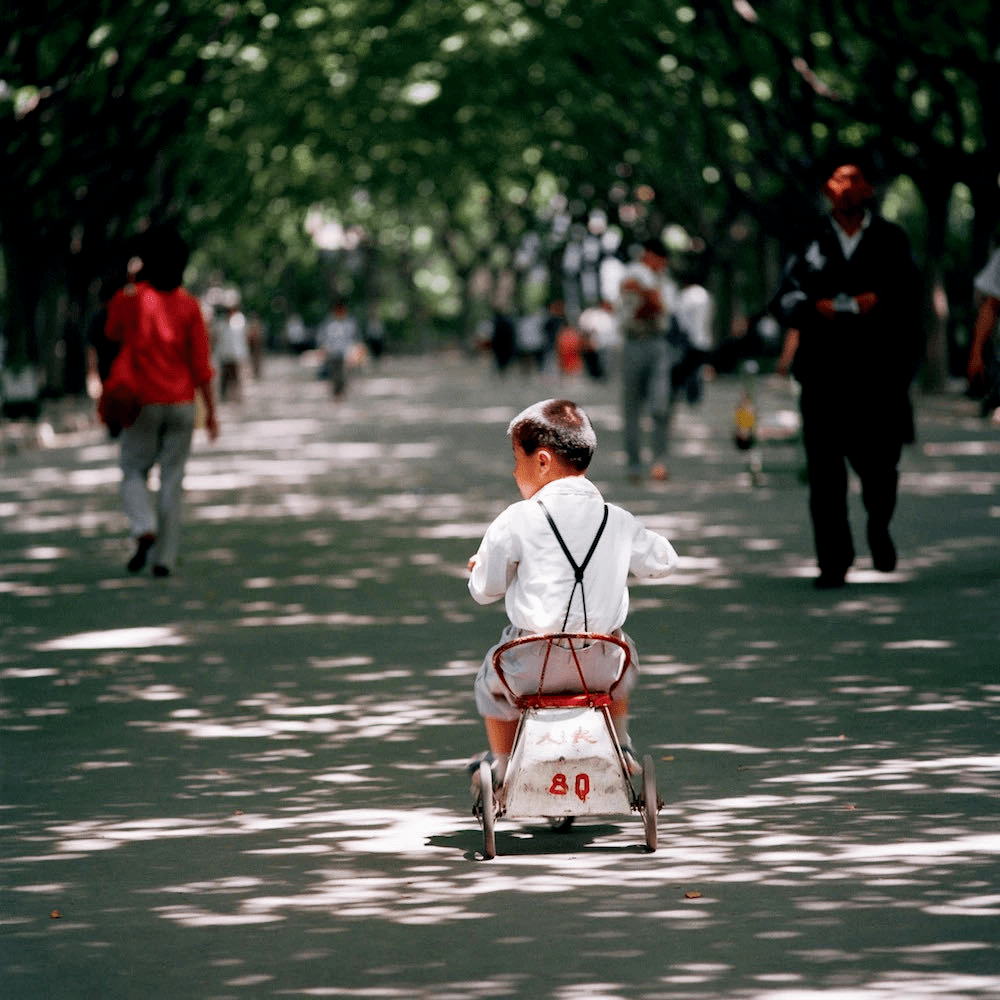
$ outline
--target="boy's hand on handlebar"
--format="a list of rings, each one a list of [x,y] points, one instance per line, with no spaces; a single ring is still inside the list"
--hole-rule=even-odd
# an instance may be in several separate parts
[[[476,563],[476,559],[474,555],[468,561],[467,567],[470,572],[473,570]]]

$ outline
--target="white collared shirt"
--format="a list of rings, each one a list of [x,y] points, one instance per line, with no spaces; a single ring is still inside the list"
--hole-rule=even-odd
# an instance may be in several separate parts
[[[713,304],[710,294],[702,285],[692,284],[681,289],[677,296],[675,307],[675,316],[681,329],[687,336],[692,347],[698,350],[709,351],[713,345],[711,326],[713,315]]]
[[[664,332],[675,308],[678,291],[677,284],[666,270],[656,271],[640,260],[628,264],[622,272],[619,287],[629,280],[635,281],[643,288],[656,291],[659,295],[663,311],[655,318],[655,324]],[[651,321],[635,321],[635,313],[643,301],[633,292],[621,290],[618,307],[621,324],[626,328],[636,322],[642,323]]]
[[[845,260],[849,260],[859,245],[864,234],[870,224],[872,216],[870,211],[866,211],[863,220],[857,232],[852,235],[848,235],[836,220],[831,216],[835,232],[841,245]]]
[[[679,560],[667,538],[646,529],[635,517],[618,506],[608,505],[608,523],[584,575],[586,623],[580,586],[573,593],[574,573],[537,501],[542,500],[577,563],[583,562],[603,518],[604,501],[597,487],[584,476],[570,476],[547,484],[530,499],[512,504],[491,523],[477,551],[469,583],[470,594],[480,605],[504,598],[507,613],[513,626],[534,633],[561,630],[571,594],[573,598],[565,631],[612,632],[624,624],[629,606],[627,580],[630,573],[639,578],[667,577]]]

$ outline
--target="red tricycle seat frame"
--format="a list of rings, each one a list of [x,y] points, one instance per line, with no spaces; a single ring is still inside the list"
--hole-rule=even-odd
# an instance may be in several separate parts
[[[604,633],[584,632],[553,632],[522,636],[504,643],[495,650],[492,663],[495,671],[514,703],[522,711],[531,708],[610,707],[614,693],[632,664],[631,650],[626,642],[618,636]],[[501,661],[504,654],[515,647],[546,641],[547,647],[537,690],[534,694],[517,694],[510,686],[503,670]],[[624,658],[617,675],[606,691],[591,691],[579,660],[577,642],[581,643],[581,649],[599,642],[611,643],[623,650]],[[580,682],[581,690],[569,692],[544,692],[545,673],[552,645],[567,642]]]

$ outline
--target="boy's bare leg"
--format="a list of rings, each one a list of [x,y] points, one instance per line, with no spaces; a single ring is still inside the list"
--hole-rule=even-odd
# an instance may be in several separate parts
[[[509,756],[513,747],[517,726],[517,720],[507,720],[495,718],[485,718],[485,724],[488,741],[491,750],[495,757]]]
[[[515,738],[517,727],[517,720],[507,720],[488,717],[484,719],[488,741],[493,759],[492,767],[495,785],[500,785],[504,780]]]
[[[630,743],[630,737],[628,731],[628,701],[627,700],[616,700],[612,701],[609,707],[609,712],[617,735],[620,743],[624,746]]]
[[[611,702],[609,709],[610,716],[620,745],[625,754],[625,758],[630,774],[636,774],[641,773],[641,765],[633,750],[630,735],[628,731],[628,700],[616,700]]]

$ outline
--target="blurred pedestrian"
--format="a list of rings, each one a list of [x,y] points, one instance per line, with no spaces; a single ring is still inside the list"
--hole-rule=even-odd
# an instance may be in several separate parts
[[[546,358],[545,313],[540,309],[520,317],[515,324],[515,337],[516,351],[522,369],[526,374],[533,370],[539,372],[544,370]]]
[[[309,349],[309,334],[301,315],[294,313],[287,318],[285,329],[285,340],[291,353],[300,354]]]
[[[130,280],[108,303],[106,336],[122,345],[108,380],[127,379],[141,406],[134,421],[121,431],[122,500],[137,548],[127,567],[133,574],[141,571],[151,557],[155,576],[166,577],[175,569],[180,537],[183,478],[195,424],[195,395],[203,402],[206,430],[213,441],[218,433],[213,390],[209,338],[199,303],[181,285],[190,250],[176,229],[164,228],[146,231],[139,245],[142,267],[134,283]],[[153,466],[158,464],[160,485],[154,504],[147,482]]]
[[[713,347],[712,323],[714,316],[714,304],[711,296],[692,269],[682,274],[680,290],[677,295],[674,316],[677,323],[679,335],[675,340],[675,346],[682,352],[680,358],[675,361],[672,371],[672,403],[678,395],[683,394],[691,406],[700,402],[703,392],[702,369],[709,361]]]
[[[856,556],[848,516],[848,462],[859,476],[867,520],[867,538],[875,569],[890,573],[897,565],[897,552],[888,527],[897,503],[898,465],[903,444],[913,440],[914,430],[909,390],[922,354],[920,283],[905,231],[877,215],[874,205],[874,188],[863,164],[849,156],[828,172],[821,186],[830,210],[788,261],[772,310],[785,327],[799,331],[791,371],[802,387],[800,399],[810,492],[809,502],[819,574],[814,584],[820,589],[841,587]]]
[[[558,348],[559,334],[566,325],[565,306],[563,301],[559,299],[553,299],[547,304],[546,315],[543,325],[544,337],[544,356],[542,364],[543,370],[550,374],[555,374],[559,367]]]
[[[223,315],[215,323],[215,356],[219,369],[220,387],[219,391],[220,399],[224,401],[232,399],[239,401],[242,397],[242,373],[249,354],[246,329],[246,318],[237,304],[232,303],[225,308]]]
[[[967,375],[971,391],[982,397],[982,414],[987,417],[1000,406],[1000,366],[993,340],[1000,314],[1000,248],[992,254],[986,265],[975,277],[974,287],[981,299],[978,310],[967,365]]]
[[[349,354],[358,342],[358,328],[356,320],[350,314],[346,303],[342,300],[336,300],[327,318],[321,325],[318,335],[318,346],[324,353],[325,374],[330,379],[332,396],[339,401],[345,396],[347,381],[347,362]]]
[[[797,352],[800,339],[800,333],[795,327],[790,327],[785,332],[783,339],[780,353],[776,361],[775,367],[776,373],[786,378],[791,375],[794,358]]]
[[[560,374],[568,376],[575,376],[583,373],[583,340],[577,328],[571,324],[565,322],[557,334],[556,349]]]
[[[516,354],[516,333],[514,323],[500,308],[495,310],[489,344],[498,372],[503,376]]]
[[[643,475],[641,425],[647,409],[652,421],[650,478],[662,481],[669,477],[666,463],[671,397],[671,371],[679,353],[667,340],[667,331],[676,300],[677,288],[669,273],[669,254],[659,239],[649,239],[643,245],[642,257],[624,269],[620,286],[621,327],[624,341],[622,362],[624,435],[628,476],[634,482],[642,481]]]
[[[369,356],[376,365],[383,354],[385,346],[385,325],[379,313],[377,306],[372,306],[369,310],[365,322],[364,339]]]
[[[266,333],[262,320],[257,313],[251,313],[246,323],[246,340],[252,377],[255,381],[259,381],[262,376],[263,358],[265,349]]]
[[[602,381],[610,375],[612,366],[610,356],[619,343],[617,328],[611,303],[602,300],[599,304],[588,307],[581,312],[577,323],[582,339],[582,354],[584,366],[589,376],[598,381]]]

